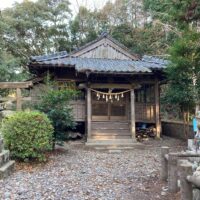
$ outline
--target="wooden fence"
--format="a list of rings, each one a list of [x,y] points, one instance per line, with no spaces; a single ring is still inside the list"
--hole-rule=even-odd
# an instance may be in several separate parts
[[[169,147],[162,147],[161,150],[161,179],[164,181],[168,181],[168,188],[169,192],[171,192],[175,193],[179,191],[178,182],[179,180],[180,182],[180,186],[181,200],[193,200],[193,186],[200,188],[200,176],[194,176],[193,173],[193,166],[189,159],[194,158],[200,158],[200,154],[198,153],[169,153]]]

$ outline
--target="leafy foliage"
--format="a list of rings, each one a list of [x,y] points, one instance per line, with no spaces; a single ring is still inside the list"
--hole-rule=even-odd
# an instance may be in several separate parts
[[[3,37],[6,43],[8,51],[13,52],[11,53],[17,57],[21,57],[23,63],[26,64],[28,59],[32,55],[37,55],[51,52],[52,51],[59,51],[67,48],[68,35],[67,26],[67,20],[70,16],[69,3],[67,0],[43,0],[35,2],[29,1],[24,1],[21,3],[15,3],[14,7],[6,9],[2,11],[2,20],[6,25],[3,32]]]
[[[167,29],[162,23],[158,23],[151,20],[150,12],[144,11],[143,6],[143,1],[129,0],[126,1],[122,0],[118,0],[113,3],[107,2],[105,6],[101,9],[96,10],[93,12],[81,6],[78,13],[75,17],[70,23],[70,33],[72,36],[72,45],[77,48],[90,41],[96,38],[100,34],[104,31],[106,31],[117,40],[129,48],[135,53],[144,54],[165,54],[167,50],[177,36],[175,32]]]
[[[39,113],[41,112],[32,111],[30,112],[18,112],[4,119],[2,125],[2,129],[1,129],[4,139],[6,147],[10,150],[13,157],[21,160],[30,159],[38,159],[41,161],[45,160],[45,154],[44,154],[47,150],[51,150],[52,144],[51,146],[52,140],[53,128],[50,121],[45,114]]]
[[[200,98],[199,94],[200,94],[200,41],[200,33],[187,33],[184,37],[176,41],[176,43],[171,47],[170,52],[170,59],[171,63],[166,70],[167,75],[169,82],[169,86],[166,93],[166,96],[169,102],[177,104],[181,107],[183,111],[188,110],[194,107],[195,103],[199,102]]]
[[[71,90],[48,90],[46,93],[41,96],[41,98],[40,102],[36,105],[36,109],[40,111],[45,113],[52,122],[54,129],[54,145],[56,141],[57,142],[59,143],[68,138],[67,131],[74,128],[76,124],[75,123],[73,119],[72,110],[72,109],[69,104],[69,102],[73,97],[76,93],[75,91]]]
[[[144,7],[151,12],[154,18],[158,18],[164,21],[172,24],[177,23],[180,27],[181,28],[185,28],[192,22],[197,22],[200,18],[200,4],[199,0],[184,0],[180,1],[168,0],[144,0]]]
[[[166,91],[163,99],[165,104],[173,104],[180,107],[184,116],[186,111],[189,117],[189,111],[194,111],[194,106],[199,104],[200,99],[199,92],[199,85],[200,81],[199,72],[200,71],[199,64],[200,60],[199,51],[199,44],[200,36],[198,32],[200,16],[200,2],[197,0],[184,0],[180,1],[166,0],[144,0],[144,6],[146,11],[150,12],[153,19],[158,21],[162,24],[169,30],[175,33],[177,36],[174,43],[171,43],[169,51],[171,64],[169,66],[166,71],[169,84]]]

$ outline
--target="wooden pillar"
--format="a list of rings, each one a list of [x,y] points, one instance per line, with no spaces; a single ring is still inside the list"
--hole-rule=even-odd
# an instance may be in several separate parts
[[[22,101],[21,90],[22,89],[18,88],[16,90],[16,110],[18,111],[22,109]]]
[[[169,154],[169,147],[165,146],[161,147],[161,180],[166,181],[167,181],[168,175],[168,161],[165,157],[165,155]]]
[[[155,88],[155,113],[156,129],[156,134],[157,138],[160,138],[161,131],[161,127],[160,112],[160,96],[159,85],[158,81],[156,81]]]
[[[131,101],[131,116],[130,114],[131,122],[131,131],[132,139],[134,140],[136,139],[136,135],[135,122],[135,98],[134,89],[131,89],[130,95],[131,99],[130,97]]]
[[[92,115],[91,110],[91,89],[89,88],[87,88],[87,139],[90,139],[91,137],[91,113]]]

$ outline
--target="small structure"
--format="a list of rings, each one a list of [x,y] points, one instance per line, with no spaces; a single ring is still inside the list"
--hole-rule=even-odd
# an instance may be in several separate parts
[[[145,56],[141,58],[137,55],[133,54],[124,46],[104,32],[97,40],[91,42],[69,54],[65,52],[42,56],[33,56],[28,65],[30,72],[35,75],[37,80],[41,80],[43,76],[47,71],[52,75],[58,83],[59,87],[63,88],[72,87],[83,92],[81,97],[72,102],[74,116],[77,122],[82,122],[86,124],[87,141],[87,145],[108,142],[115,143],[131,144],[135,139],[137,127],[144,123],[148,126],[154,126],[156,131],[156,135],[159,139],[161,133],[161,129],[159,95],[159,86],[164,78],[163,69],[167,66],[167,61],[153,57]],[[36,84],[35,89],[38,89]]]
[[[13,172],[14,168],[15,161],[9,159],[11,158],[9,156],[10,154],[9,150],[4,150],[3,144],[3,140],[0,135],[0,179],[6,178],[8,176]]]

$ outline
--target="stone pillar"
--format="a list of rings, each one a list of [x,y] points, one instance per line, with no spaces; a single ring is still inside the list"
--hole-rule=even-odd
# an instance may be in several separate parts
[[[168,161],[165,157],[165,155],[169,154],[169,147],[165,146],[161,147],[161,180],[166,181],[167,181],[168,175]]]
[[[4,148],[3,144],[3,140],[0,135],[0,155],[1,153],[2,152]]]
[[[177,185],[178,180],[178,176],[177,172],[178,174],[177,165],[177,154],[175,153],[172,153],[168,154],[168,188],[170,192],[174,192],[174,193],[178,192],[178,183]]]
[[[183,163],[181,164],[179,170],[180,168],[179,174],[180,172],[180,178],[181,194],[181,200],[192,200],[193,198],[193,191],[192,184],[187,181],[187,176],[192,175],[192,164],[188,163]]]
[[[90,139],[91,137],[91,114],[92,116],[91,109],[91,89],[89,88],[87,88],[87,139]]]
[[[0,180],[7,177],[14,171],[14,167],[15,161],[11,160],[10,159],[10,154],[9,150],[4,150],[3,140],[0,135]]]
[[[134,140],[136,139],[136,135],[135,120],[135,96],[134,89],[131,89],[130,95],[131,103],[130,101],[131,105],[131,116],[130,114],[131,122],[131,131],[132,139]]]

